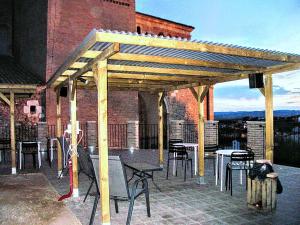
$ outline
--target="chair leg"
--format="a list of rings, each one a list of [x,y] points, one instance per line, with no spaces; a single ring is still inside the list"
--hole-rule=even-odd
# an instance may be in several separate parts
[[[86,201],[87,197],[89,194],[91,189],[94,182],[94,178],[92,181],[93,182],[91,182],[87,192],[83,201],[84,203]]]
[[[134,197],[135,193],[132,193],[132,195],[130,201],[128,212],[127,221],[126,220],[126,225],[130,225],[132,215],[134,203]]]
[[[232,195],[233,190],[232,181],[233,171],[234,170],[230,169],[230,183],[231,197]]]
[[[167,175],[166,179],[168,179],[169,169],[169,157],[168,155],[167,168]]]
[[[228,168],[226,165],[226,171],[225,182],[225,186],[227,192],[228,186]]]
[[[186,176],[187,162],[189,161],[185,160],[184,171],[184,181],[186,181]]]
[[[119,213],[118,204],[118,200],[116,199],[114,199],[115,207],[115,212],[118,213]]]
[[[147,216],[150,217],[151,217],[150,208],[150,202],[149,193],[148,184],[146,184],[145,191],[146,204],[147,210]]]
[[[213,159],[213,164],[214,176],[216,176],[216,169],[215,166],[216,168],[215,163],[215,159]]]
[[[96,195],[95,198],[92,212],[90,220],[89,225],[93,225],[95,215],[99,199],[100,196],[98,195]]]
[[[191,164],[191,176],[193,179],[193,164],[192,160],[190,160]]]

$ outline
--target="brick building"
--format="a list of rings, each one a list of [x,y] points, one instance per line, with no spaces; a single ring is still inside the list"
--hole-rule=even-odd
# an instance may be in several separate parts
[[[135,0],[49,0],[28,0],[24,1],[10,0],[1,0],[0,5],[0,54],[13,56],[16,61],[38,76],[45,82],[47,81],[69,55],[93,28],[98,28],[143,33],[148,33],[173,37],[190,38],[193,27],[135,11]],[[111,91],[109,95],[109,123],[126,123],[130,121],[140,121],[140,123],[156,123],[157,112],[155,107],[157,100],[156,94],[138,92]],[[165,100],[166,121],[173,120],[183,120],[191,122],[197,122],[197,112],[196,101],[188,89],[170,93]],[[78,107],[78,120],[83,121],[96,121],[97,112],[95,106],[97,102],[95,91],[80,90],[77,95]],[[46,94],[39,99],[40,103],[44,106],[45,118],[49,124],[55,124],[56,109],[55,104],[55,95],[52,90],[46,90]],[[205,105],[205,111],[208,119],[213,119],[213,91],[211,87]],[[69,106],[65,98],[62,105],[63,123],[69,121]]]

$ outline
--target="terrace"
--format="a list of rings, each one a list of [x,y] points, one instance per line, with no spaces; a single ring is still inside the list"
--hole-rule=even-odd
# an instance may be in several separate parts
[[[163,111],[162,102],[167,92],[188,87],[197,101],[198,117],[197,137],[198,149],[196,156],[198,160],[197,176],[183,183],[182,175],[165,180],[165,170],[156,176],[157,182],[162,187],[162,192],[158,192],[151,186],[152,210],[153,215],[150,219],[146,218],[143,206],[139,199],[136,205],[133,223],[138,224],[144,223],[149,224],[184,224],[203,223],[216,224],[220,223],[235,224],[267,223],[291,224],[299,222],[298,214],[291,216],[299,203],[299,195],[297,191],[298,170],[293,168],[277,167],[277,171],[284,181],[283,185],[287,188],[283,195],[279,197],[277,210],[272,213],[263,213],[255,210],[251,210],[247,208],[244,187],[236,188],[233,197],[220,191],[214,184],[214,177],[204,159],[204,98],[210,86],[218,83],[248,78],[248,75],[259,74],[265,74],[265,88],[259,90],[265,97],[266,107],[265,150],[264,158],[273,161],[274,144],[272,74],[296,69],[300,67],[300,56],[292,54],[233,46],[171,38],[158,37],[99,30],[93,30],[53,76],[48,82],[48,87],[57,92],[57,117],[56,136],[62,136],[61,111],[61,98],[59,94],[60,90],[68,85],[69,92],[71,129],[70,136],[73,182],[73,199],[67,200],[67,204],[82,222],[86,223],[90,210],[82,205],[80,198],[86,189],[87,182],[78,176],[77,149],[77,119],[76,110],[77,106],[76,97],[76,89],[96,89],[98,93],[98,106],[94,108],[98,113],[98,140],[100,168],[101,207],[97,211],[101,216],[101,224],[116,224],[124,222],[125,212],[120,205],[121,214],[116,215],[110,208],[108,165],[108,154],[114,151],[108,151],[107,96],[108,90],[122,90],[147,91],[157,93],[158,125],[158,150],[139,151],[144,154],[132,159],[139,161],[146,158],[151,162],[159,164],[162,168],[166,166],[163,133]],[[59,193],[63,193],[68,189],[67,180],[60,181],[56,179],[56,175],[62,171],[62,149],[58,146],[57,153],[57,168],[51,169],[44,167],[44,172]],[[11,131],[10,136],[12,148],[11,154],[12,174],[16,174],[16,152],[15,145],[16,135],[14,129],[14,116],[11,112]],[[13,105],[13,92],[10,90],[10,101],[3,93],[0,97],[8,104]],[[87,86],[82,79],[91,81]],[[9,86],[3,86],[3,91]],[[127,160],[133,160],[127,155]]]

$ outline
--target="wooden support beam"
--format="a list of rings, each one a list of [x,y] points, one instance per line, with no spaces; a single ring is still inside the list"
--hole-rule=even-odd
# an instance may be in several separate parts
[[[110,206],[109,183],[108,158],[108,126],[107,103],[107,81],[108,77],[107,70],[107,60],[97,61],[97,65],[96,74],[97,78],[98,104],[98,138],[99,160],[100,187],[101,199],[101,212],[100,212],[102,224],[106,225],[110,224]]]
[[[201,102],[201,97],[205,90],[204,86],[199,86],[198,89],[198,168],[199,182],[200,184],[204,183],[205,168],[204,163],[204,104],[202,100]]]
[[[112,64],[108,65],[108,70],[111,71],[119,71],[130,72],[149,73],[168,74],[184,75],[197,76],[208,76],[212,77],[217,76],[224,76],[224,77],[232,75],[232,73],[216,72],[212,72],[204,70],[200,70],[176,69],[161,68],[155,67],[147,67],[137,66],[117,65],[110,65]]]
[[[70,110],[71,116],[70,114],[71,120],[71,145],[72,150],[71,152],[72,166],[73,172],[72,170],[73,176],[73,197],[79,197],[78,180],[78,171],[77,152],[77,129],[79,129],[77,126],[77,104],[76,99],[77,95],[76,84],[76,80],[71,80],[70,82],[70,86],[71,90],[70,97],[71,105],[70,103],[71,108]]]
[[[273,60],[287,62],[300,62],[300,57],[286,54],[281,54],[253,49],[239,48],[232,46],[219,45],[207,43],[199,42],[189,42],[178,40],[172,40],[150,37],[135,36],[124,34],[119,34],[103,32],[97,32],[96,37],[97,42],[116,42],[124,44],[128,44],[153,47],[170,48],[185,50],[189,50],[203,52],[207,52],[221,54],[255,58]]]
[[[134,61],[143,62],[164,63],[168,64],[187,65],[197,66],[210,67],[216,68],[241,70],[241,72],[244,70],[250,71],[249,70],[255,71],[263,69],[263,67],[244,65],[230,63],[214,62],[202,60],[197,60],[182,58],[169,57],[165,57],[150,55],[131,54],[129,53],[118,53],[113,56],[109,59],[119,60]]]
[[[61,99],[59,91],[57,91],[56,94],[56,112],[57,116],[56,127],[56,137],[60,137],[62,136],[62,132],[61,115]],[[57,160],[58,176],[60,176],[62,172],[62,149],[60,144],[57,144]]]
[[[163,167],[164,162],[163,147],[163,106],[162,102],[164,97],[164,93],[163,92],[159,92],[158,95],[158,129],[158,140],[159,158],[159,162],[161,167]]]
[[[200,101],[203,102],[209,90],[210,86],[208,85],[206,85],[202,93],[201,92],[201,96],[199,92],[200,97]]]
[[[265,131],[266,139],[265,137],[266,154],[266,158],[267,160],[271,160],[271,162],[273,162],[273,158],[274,140],[273,119],[273,89],[272,74],[266,74],[265,77],[265,107],[266,107],[265,111],[265,115],[266,127]]]
[[[1,91],[0,94],[0,98],[10,106],[10,101]]]
[[[259,88],[259,90],[264,97],[265,95],[265,89],[263,88]]]
[[[189,88],[195,99],[198,100],[198,94],[195,90],[194,87],[191,87]]]
[[[164,101],[165,95],[166,97],[166,92],[162,92],[162,93],[161,97],[159,92],[160,99],[159,97],[159,106],[162,106]]]
[[[107,59],[113,55],[120,51],[120,45],[119,43],[115,43],[108,47],[95,58],[87,63],[85,66],[80,69],[75,73],[72,76],[71,74],[71,79],[76,79],[82,75],[83,74],[91,70],[94,64],[98,62],[99,61]],[[65,84],[63,81],[62,86],[66,85]]]
[[[16,143],[15,126],[15,96],[13,91],[10,91],[10,133],[11,151],[12,171],[12,174],[16,174]]]

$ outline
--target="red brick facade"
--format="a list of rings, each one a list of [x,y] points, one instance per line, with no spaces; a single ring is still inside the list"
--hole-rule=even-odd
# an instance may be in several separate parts
[[[21,64],[47,81],[90,31],[95,28],[146,33],[175,37],[190,38],[193,27],[137,12],[135,10],[135,0],[64,0],[39,0],[38,3],[32,0],[17,2],[14,6],[8,3],[12,1],[6,0],[0,3],[2,15],[4,16],[0,17],[0,25],[3,25],[1,29],[8,29],[8,36],[11,41],[9,50]],[[157,100],[157,96],[149,93],[127,92],[109,92],[108,112],[109,114],[109,123],[127,123],[128,120],[138,120],[142,118],[144,123],[156,123],[157,108],[152,106]],[[91,120],[97,120],[97,95],[95,91],[79,90],[77,95],[78,119],[83,122]],[[196,121],[197,115],[197,111],[196,102],[189,90],[180,90],[176,95],[176,97],[168,103],[184,105],[184,110],[181,117],[188,121]],[[45,99],[46,109],[46,119],[49,124],[55,124],[56,118],[56,100],[55,93],[51,90],[47,90]],[[69,120],[69,104],[67,98],[63,98],[62,111],[62,118],[64,124]],[[209,102],[204,105],[209,105],[209,119],[213,119],[213,91],[210,91]],[[176,107],[166,106],[170,109],[169,114],[170,118],[177,118],[178,112],[175,111]],[[15,24],[10,24],[11,18],[10,14],[14,14]],[[144,112],[146,116],[140,116],[139,112]],[[14,38],[12,33],[14,30]]]
[[[121,0],[112,2],[105,0],[74,0],[70,1],[52,0],[48,0],[48,29],[47,52],[47,72],[46,76],[48,80],[67,57],[82,41],[87,34],[94,28],[98,28],[116,30],[135,31],[135,0]],[[109,123],[125,123],[129,120],[138,120],[138,92],[109,92]],[[97,120],[97,95],[95,91],[80,90],[77,95],[78,119],[82,121]],[[55,99],[55,95],[52,90],[47,90],[46,102],[47,120],[50,124],[55,124],[56,116]],[[69,107],[65,98],[62,109],[63,121],[68,121]]]

